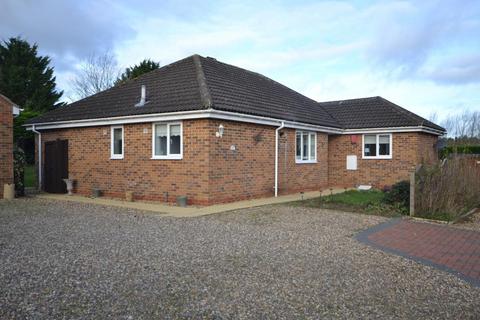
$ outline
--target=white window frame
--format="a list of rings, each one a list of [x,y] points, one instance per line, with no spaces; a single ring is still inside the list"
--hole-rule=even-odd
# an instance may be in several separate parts
[[[392,159],[393,153],[393,143],[392,145],[393,137],[392,139],[393,134],[391,133],[373,133],[369,134],[363,134],[362,137],[362,159]],[[376,137],[376,156],[365,156],[365,136],[367,135],[375,135]],[[385,136],[388,135],[389,137],[389,155],[379,155],[379,137],[381,136]]]
[[[318,141],[317,132],[311,131],[301,130],[297,130],[295,133],[295,155],[294,153],[295,158],[295,162],[298,164],[313,163],[317,163],[317,145]],[[297,135],[300,134],[301,138],[301,148],[300,153],[302,159],[303,151],[303,136],[304,134],[308,134],[309,139],[308,148],[308,156],[309,160],[305,160],[299,159],[297,157]],[[311,158],[311,151],[310,144],[311,136],[312,132],[314,134],[315,140],[314,156],[312,160]]]
[[[124,155],[125,151],[124,146],[125,142],[124,135],[124,129],[123,125],[118,125],[116,126],[111,126],[111,130],[110,135],[111,143],[110,148],[111,146],[111,159],[116,159],[116,160],[120,159],[124,159]],[[114,154],[114,130],[117,129],[121,129],[122,131],[122,153],[120,154]]]
[[[152,124],[152,159],[162,160],[166,159],[173,160],[179,160],[183,159],[183,126],[182,122],[156,122]],[[167,125],[167,155],[155,155],[155,126],[160,124]],[[180,125],[180,154],[170,154],[170,126],[172,126],[173,125]]]

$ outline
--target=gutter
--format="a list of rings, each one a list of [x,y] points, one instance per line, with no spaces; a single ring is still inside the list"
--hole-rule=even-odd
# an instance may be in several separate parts
[[[342,134],[360,134],[377,133],[381,133],[386,132],[384,133],[415,132],[422,132],[429,133],[435,135],[441,136],[447,133],[444,131],[440,130],[420,125],[422,126],[417,126],[395,127],[373,128],[357,129],[343,129]]]
[[[279,130],[283,129],[285,126],[284,120],[283,122],[282,120],[280,127],[278,127],[275,131],[275,184],[274,188],[275,192],[275,197],[278,197],[278,158],[279,138]]]
[[[31,131],[38,135],[39,139],[38,140],[38,181],[39,185],[38,186],[40,190],[42,187],[42,145],[41,132],[37,131],[35,127],[35,125],[32,125]]]
[[[44,122],[32,124],[24,124],[28,131],[33,125],[42,130],[80,127],[99,126],[136,123],[156,122],[165,121],[176,121],[192,119],[217,119],[244,122],[266,125],[271,126],[276,126],[283,121],[286,128],[292,128],[302,130],[318,131],[333,134],[342,134],[342,129],[338,128],[315,125],[292,121],[282,120],[282,119],[258,116],[233,112],[217,110],[211,108],[204,110],[183,111],[155,114],[145,114],[116,117],[110,117],[93,119],[71,120],[51,122]]]
[[[41,130],[96,126],[101,126],[123,124],[152,122],[169,121],[178,121],[190,119],[203,119],[208,118],[252,123],[273,126],[278,126],[279,123],[284,122],[285,128],[289,128],[322,132],[330,134],[359,134],[389,132],[424,132],[440,136],[445,134],[445,131],[423,126],[393,127],[354,129],[345,129],[315,125],[275,118],[250,115],[233,112],[216,110],[211,108],[201,110],[185,111],[155,114],[145,114],[116,117],[109,117],[93,119],[71,120],[30,124],[24,124],[28,131],[34,125]]]

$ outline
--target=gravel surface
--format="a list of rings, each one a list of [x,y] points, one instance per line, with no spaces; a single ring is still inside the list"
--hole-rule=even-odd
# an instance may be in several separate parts
[[[273,206],[242,210],[197,218],[175,219],[128,209],[35,199],[24,199],[0,203],[0,319],[158,319],[189,318],[220,319],[367,318],[413,318],[432,319],[436,318],[477,319],[480,313],[480,288],[476,288],[450,274],[365,246],[352,237],[359,231],[384,221],[383,217],[351,214],[324,210],[282,206]]]

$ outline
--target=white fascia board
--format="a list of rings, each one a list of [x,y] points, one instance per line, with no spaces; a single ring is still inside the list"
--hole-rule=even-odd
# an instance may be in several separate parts
[[[279,127],[283,121],[284,127],[297,129],[304,130],[317,131],[329,133],[334,133],[338,134],[342,133],[342,129],[330,127],[309,124],[291,121],[273,118],[255,116],[251,115],[231,112],[224,111],[212,110],[212,116],[211,118],[245,122],[275,126]]]
[[[342,129],[338,128],[321,126],[279,119],[238,113],[211,109],[199,110],[154,114],[138,115],[93,119],[38,123],[34,124],[37,130],[72,128],[77,127],[84,127],[114,125],[125,124],[155,122],[160,122],[177,121],[193,119],[218,119],[259,124],[278,127],[283,121],[286,128],[323,132],[331,134],[355,134],[391,132],[424,132],[436,135],[442,135],[446,133],[432,128],[422,126],[408,127],[391,127],[379,128],[357,129]],[[29,130],[33,125],[24,125]]]
[[[273,126],[278,126],[284,120],[257,116],[210,109],[208,110],[201,110],[155,114],[139,115],[119,117],[94,119],[52,122],[44,123],[36,123],[35,126],[38,130],[70,128],[77,127],[106,126],[104,125],[126,124],[152,122],[163,122],[184,120],[193,119],[203,119],[208,118],[252,123]],[[341,134],[341,129],[306,124],[290,121],[285,121],[285,127],[318,131]],[[29,129],[33,125],[24,125]]]
[[[423,126],[411,126],[407,127],[389,127],[379,128],[357,129],[347,129],[343,130],[343,134],[358,134],[379,133],[390,133],[413,132],[423,132],[440,136],[445,134],[446,132]]]
[[[39,123],[34,124],[37,129],[55,129],[68,128],[81,127],[102,126],[120,124],[140,123],[147,122],[153,122],[170,121],[188,119],[201,118],[201,113],[205,113],[205,110],[197,110],[193,111],[176,112],[161,114],[150,114],[116,117],[100,118],[96,119],[74,120],[53,122]],[[31,127],[33,124],[28,124],[23,126]]]
[[[318,126],[307,124],[299,123],[297,122],[285,121],[285,127],[290,128],[292,128],[300,130],[315,131],[327,133],[332,134],[342,134],[343,130],[338,128],[326,127],[322,126]]]

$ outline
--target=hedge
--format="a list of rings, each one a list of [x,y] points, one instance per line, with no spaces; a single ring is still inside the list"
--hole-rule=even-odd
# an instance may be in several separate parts
[[[440,152],[440,157],[443,158],[447,157],[450,154],[456,154],[454,153],[461,154],[480,154],[480,145],[461,145],[459,146],[450,146],[443,148]]]

